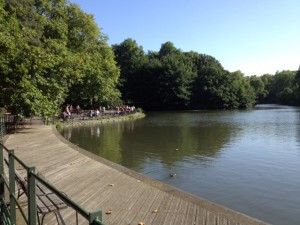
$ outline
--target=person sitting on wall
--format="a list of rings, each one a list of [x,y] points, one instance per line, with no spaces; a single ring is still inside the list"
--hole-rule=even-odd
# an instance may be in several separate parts
[[[89,116],[88,114],[89,117],[93,117],[94,113],[93,109],[92,111],[91,109],[89,112]]]
[[[66,107],[66,112],[68,116],[68,118],[72,118],[71,117],[70,105],[68,104]]]
[[[76,111],[77,115],[80,114],[81,110],[80,106],[78,104],[76,107]]]
[[[62,121],[66,121],[69,117],[68,113],[65,111],[61,114],[61,118],[64,120]]]
[[[97,118],[100,114],[100,113],[99,109],[96,109],[95,111],[95,115]]]

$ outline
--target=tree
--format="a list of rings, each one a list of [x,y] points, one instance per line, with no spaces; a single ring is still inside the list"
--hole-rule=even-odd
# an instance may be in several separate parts
[[[231,83],[230,81],[228,85],[232,96],[235,98],[233,102],[238,106],[235,108],[250,108],[254,106],[256,102],[256,96],[254,88],[250,85],[250,79],[246,78],[241,71],[237,71],[230,74],[231,78]]]
[[[197,70],[197,77],[193,84],[193,95],[191,107],[196,108],[203,108],[226,109],[244,108],[251,107],[255,104],[255,96],[254,91],[250,84],[249,80],[245,78],[243,74],[239,71],[231,73],[223,69],[222,65],[214,58],[210,56],[202,54],[198,54],[194,52],[188,54],[193,61]]]
[[[116,87],[118,83],[119,74],[119,70],[116,65],[114,58],[113,52],[106,43],[99,43],[96,45],[94,45],[92,49],[88,50],[84,53],[80,53],[81,57],[82,55],[81,62],[80,71],[83,76],[72,84],[69,91],[69,95],[67,100],[74,103],[80,104],[86,107],[98,107],[102,104],[113,105],[119,104],[120,98],[120,93]]]
[[[274,75],[268,74],[263,74],[265,75],[261,76],[261,79],[264,84],[264,88],[265,96],[263,99],[261,99],[260,103],[274,103],[275,101],[275,93],[272,92],[272,86],[274,82]]]
[[[0,2],[0,26],[1,30],[0,41],[0,86],[3,91],[0,95],[0,107],[5,107],[13,113],[26,116],[39,115],[49,117],[57,113],[67,97],[73,103],[75,101],[87,104],[98,104],[102,101],[108,103],[118,101],[120,94],[116,87],[119,75],[119,71],[114,60],[113,52],[106,42],[108,38],[101,33],[92,16],[83,12],[77,5],[61,0],[6,0]]]
[[[133,39],[128,39],[119,45],[113,46],[117,62],[121,69],[122,85],[120,88],[126,102],[131,102],[140,106],[146,109],[178,109],[201,108],[220,108],[224,109],[231,108],[244,108],[253,106],[255,99],[254,89],[250,85],[250,80],[244,77],[240,71],[233,73],[224,70],[221,64],[214,58],[210,56],[193,52],[183,52],[175,47],[173,43],[167,42],[163,44],[158,52],[148,52],[145,58],[144,52]]]
[[[250,78],[250,84],[253,89],[254,89],[258,102],[263,102],[263,101],[266,96],[265,85],[261,78],[262,77],[252,76]]]
[[[68,29],[67,38],[67,46],[70,51],[75,52],[84,52],[92,48],[95,43],[102,42],[107,42],[107,37],[101,33],[92,15],[83,12],[78,5],[74,4],[70,4],[68,7],[67,15],[65,23],[66,23]]]
[[[175,108],[179,109],[186,108],[190,104],[192,93],[192,83],[196,76],[196,71],[194,70],[194,66],[191,60],[180,50],[175,48],[171,42],[167,42],[162,44],[161,48],[158,54],[159,59],[161,63],[161,72],[158,76],[158,82],[157,89],[155,93],[159,95],[160,102],[159,100],[160,107],[167,109]]]
[[[141,68],[143,67],[147,60],[146,56],[142,47],[137,44],[135,40],[130,39],[126,39],[121,43],[117,45],[113,45],[112,48],[114,52],[117,63],[121,70],[120,80],[118,86],[122,94],[122,97],[125,103],[132,103],[137,96],[136,89],[138,89],[140,79],[142,75],[140,72]]]
[[[76,64],[73,68],[73,72],[72,81],[70,80],[69,94],[67,100],[74,103],[81,104],[85,106],[98,106],[102,104],[115,104],[120,101],[120,94],[117,87],[120,72],[117,67],[112,49],[107,45],[107,37],[101,33],[92,16],[82,12],[78,6],[71,4],[68,10],[68,18],[67,22],[68,26],[68,39],[67,48],[73,53]]]
[[[136,104],[144,109],[162,109],[161,98],[159,90],[160,90],[159,85],[159,77],[162,72],[162,65],[159,59],[151,54],[152,55],[147,62],[142,67],[139,71],[135,81],[136,81],[134,88],[132,89],[133,97],[132,99],[135,105]]]
[[[227,108],[226,104],[222,100],[222,96],[225,89],[224,89],[226,82],[226,77],[225,72],[221,64],[214,58],[210,56],[202,54],[192,52],[188,54],[193,61],[197,72],[197,76],[193,84],[193,93],[191,106],[194,108]]]
[[[295,78],[296,94],[296,105],[300,105],[300,67],[299,65],[298,71],[296,73]]]
[[[297,104],[297,99],[296,88],[297,90],[295,79],[296,81],[296,72],[292,71],[281,71],[283,72],[279,72],[274,75],[274,81],[272,85],[271,94],[275,95],[275,101],[282,104],[295,105]]]
[[[158,53],[158,56],[161,58],[166,57],[164,56],[173,55],[180,54],[181,52],[180,50],[176,48],[172,42],[167,42],[162,44],[160,49]]]
[[[46,22],[38,12],[34,10],[34,1],[7,1],[1,6],[5,16],[0,23],[5,26],[1,34],[0,45],[1,51],[0,56],[1,64],[0,68],[1,80],[1,87],[4,91],[2,97],[2,106],[7,108],[16,114],[20,114],[25,116],[29,116],[37,114],[47,117],[57,111],[59,105],[63,100],[63,94],[65,87],[60,85],[61,77],[56,73],[62,58],[56,54],[52,44],[43,39],[42,27]]]

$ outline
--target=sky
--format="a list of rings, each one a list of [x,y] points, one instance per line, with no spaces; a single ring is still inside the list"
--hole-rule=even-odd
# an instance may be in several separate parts
[[[103,34],[107,35],[109,45],[122,43],[125,39],[130,38],[136,41],[138,45],[143,47],[144,51],[159,51],[162,44],[168,41],[172,42],[176,48],[186,52],[193,51],[212,56],[218,60],[226,70],[233,72],[239,70],[247,76],[253,75],[274,74],[283,70],[298,70],[300,63],[300,0],[70,0],[79,5],[84,12],[94,15],[95,20]]]

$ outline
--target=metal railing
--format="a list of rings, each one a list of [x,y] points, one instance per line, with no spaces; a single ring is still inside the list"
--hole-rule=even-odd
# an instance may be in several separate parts
[[[0,141],[1,143],[3,139],[6,134],[7,130],[6,132],[6,116],[4,115],[0,115]]]
[[[20,124],[20,120],[16,115],[6,114],[0,114],[0,141],[2,144],[2,141],[5,135],[9,133],[13,133],[17,130],[16,129]]]
[[[10,150],[5,147],[1,142],[0,145],[0,224],[6,225],[7,224],[16,224],[16,207],[19,209],[22,216],[27,225],[37,225],[37,213],[36,190],[36,183],[37,181],[41,183],[54,193],[66,203],[69,207],[73,208],[76,212],[76,216],[79,214],[86,219],[89,225],[104,225],[102,222],[102,211],[88,212],[73,201],[47,181],[36,173],[35,167],[28,166],[23,162],[14,154],[14,150]],[[28,212],[25,212],[16,196],[15,192],[15,160],[27,171],[28,191]],[[4,174],[4,150],[7,152],[9,165],[9,173],[8,171],[9,178],[9,182]],[[5,189],[9,190],[9,206],[7,206],[5,199]]]

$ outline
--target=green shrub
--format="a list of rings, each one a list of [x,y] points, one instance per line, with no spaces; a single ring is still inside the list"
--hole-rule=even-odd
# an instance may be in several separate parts
[[[60,121],[59,121],[57,122],[56,123],[56,129],[60,130],[62,126],[62,125]]]
[[[4,108],[1,108],[0,106],[0,114],[3,114],[7,112],[8,111]]]
[[[136,111],[140,113],[143,113],[143,109],[141,108],[137,108]]]

